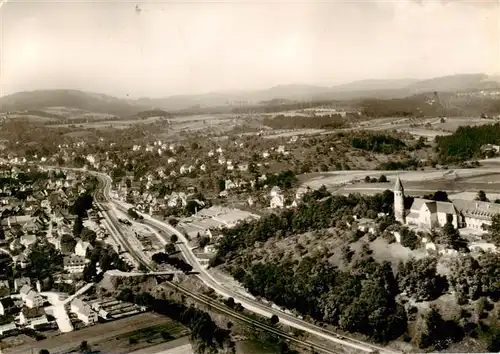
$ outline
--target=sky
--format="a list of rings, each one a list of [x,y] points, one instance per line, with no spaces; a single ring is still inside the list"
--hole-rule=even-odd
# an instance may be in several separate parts
[[[500,17],[499,0],[480,1],[413,0],[294,1],[194,1],[128,2],[115,0],[97,1],[32,1],[10,0],[0,4],[0,95],[29,90],[63,88],[105,93],[121,97],[158,97],[219,91],[262,89],[284,84],[305,84],[329,86],[364,79],[425,78],[462,73],[500,73]],[[136,3],[143,11],[135,12]]]

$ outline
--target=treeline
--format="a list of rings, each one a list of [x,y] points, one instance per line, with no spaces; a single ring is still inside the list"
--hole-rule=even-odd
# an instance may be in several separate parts
[[[275,104],[257,105],[247,105],[245,106],[232,108],[231,112],[237,114],[260,113],[273,113],[285,111],[307,109],[319,107],[327,105],[331,105],[336,103],[336,101],[328,100],[286,102],[284,101],[274,100]]]
[[[279,115],[275,117],[263,119],[263,124],[274,129],[337,129],[346,127],[347,124],[340,114],[334,114],[330,115],[324,115],[312,117],[304,116],[291,116]]]
[[[356,214],[361,217],[369,217],[376,218],[378,212],[391,213],[394,199],[392,192],[388,190],[383,193],[372,196],[365,196],[354,194],[347,196],[335,196],[300,204],[297,208],[285,210],[279,214],[271,214],[256,220],[242,223],[231,229],[225,229],[217,247],[217,255],[211,260],[213,265],[229,260],[239,251],[253,246],[257,242],[266,242],[270,237],[278,236],[283,238],[292,235],[314,230],[327,228],[335,225],[338,219]],[[321,197],[325,196],[324,192],[315,195]],[[311,201],[311,194],[304,197]]]
[[[167,254],[163,252],[160,252],[153,255],[152,258],[153,261],[158,264],[167,264],[173,266],[173,267],[182,271],[185,273],[189,273],[193,268],[192,266],[181,259],[176,257],[171,257]]]
[[[167,118],[173,117],[173,114],[163,110],[159,109],[154,109],[150,110],[142,111],[131,117],[134,118],[141,119],[145,119],[153,117],[169,117]]]
[[[231,347],[235,344],[231,342],[230,335],[230,331],[219,327],[211,318],[209,314],[192,306],[189,307],[183,304],[167,299],[158,299],[147,293],[134,294],[130,289],[126,288],[121,291],[117,298],[120,300],[135,303],[141,306],[145,306],[153,311],[166,316],[187,326],[191,331],[191,335],[192,339],[197,340],[199,344],[197,349],[199,353],[210,352],[219,348]]]
[[[397,294],[397,284],[389,262],[379,264],[371,258],[356,263],[350,272],[340,271],[327,262],[319,263],[308,257],[304,257],[295,270],[293,262],[284,262],[280,264],[244,264],[234,269],[233,274],[237,280],[243,283],[253,295],[265,297],[278,305],[297,310],[304,315],[308,315],[317,320],[324,321],[337,325],[344,330],[366,334],[378,342],[387,342],[400,336],[406,332],[407,326],[406,314],[404,308],[396,303],[395,298]]]
[[[389,135],[370,135],[365,137],[356,137],[351,140],[351,144],[354,148],[361,149],[378,153],[389,154],[396,153],[406,148],[407,146],[405,142],[397,138],[393,137]]]
[[[420,162],[415,159],[406,159],[408,160],[398,161],[391,161],[380,163],[377,167],[378,170],[414,170],[420,167]]]
[[[481,147],[486,144],[500,144],[500,123],[496,123],[498,124],[477,126],[472,127],[468,126],[458,128],[454,134],[447,136],[437,136],[436,140],[439,157],[441,161],[451,163],[464,161],[480,155]]]

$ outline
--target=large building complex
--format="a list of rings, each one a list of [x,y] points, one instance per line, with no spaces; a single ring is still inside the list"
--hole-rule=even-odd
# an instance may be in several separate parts
[[[405,209],[405,199],[404,188],[398,175],[394,188],[394,214],[397,221],[407,225],[413,225],[423,229],[432,229],[438,227],[443,227],[447,222],[451,222],[455,228],[463,228],[482,229],[483,225],[491,225],[491,221],[493,216],[500,213],[500,205],[495,203],[457,199],[446,202],[420,198],[414,198],[413,202],[410,209]]]

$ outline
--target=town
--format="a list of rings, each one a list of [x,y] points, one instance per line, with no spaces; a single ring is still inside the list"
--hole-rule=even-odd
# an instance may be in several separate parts
[[[404,0],[396,2],[228,2],[217,3],[33,2],[0,1],[1,45],[0,112],[0,354],[124,353],[135,354],[388,354],[422,352],[500,352],[500,178],[500,77],[494,47],[487,41],[496,25],[498,5],[491,2],[435,2]]]

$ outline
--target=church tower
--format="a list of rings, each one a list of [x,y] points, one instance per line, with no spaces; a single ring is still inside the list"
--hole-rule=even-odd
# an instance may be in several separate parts
[[[396,221],[400,222],[404,224],[405,222],[404,198],[404,189],[398,174],[395,184],[394,189],[394,214]]]

